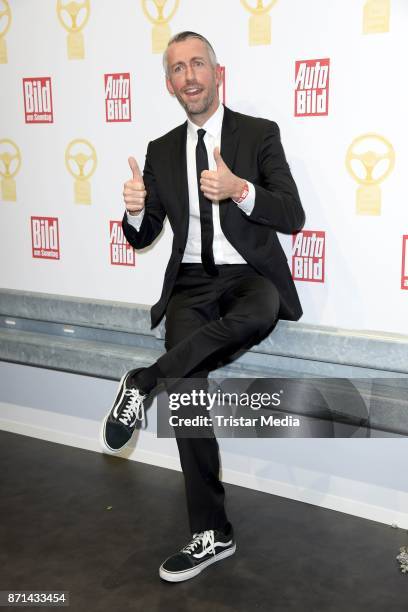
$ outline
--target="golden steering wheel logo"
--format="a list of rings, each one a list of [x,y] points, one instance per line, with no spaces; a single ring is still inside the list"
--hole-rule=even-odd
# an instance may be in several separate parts
[[[251,46],[260,45],[267,45],[271,44],[271,17],[269,13],[278,0],[270,0],[264,7],[263,0],[256,0],[256,6],[254,6],[247,1],[249,0],[241,0],[241,4],[253,15],[249,19],[249,43]]]
[[[90,13],[90,0],[83,0],[82,2],[72,1],[65,3],[61,0],[57,0],[57,4],[56,8],[58,18],[64,29],[68,31],[67,40],[67,49],[68,59],[72,60],[76,60],[84,59],[85,55],[84,46],[84,38],[82,32],[89,19]],[[69,23],[64,19],[68,17]]]
[[[395,162],[395,152],[390,142],[379,134],[371,133],[366,133],[354,139],[347,151],[346,156],[346,168],[350,174],[359,184],[356,195],[356,213],[359,215],[381,215],[381,191],[379,184],[385,180],[394,168]]]
[[[12,16],[11,11],[8,0],[0,0],[0,64],[5,64],[8,62],[7,49],[5,38],[5,36],[9,29],[11,24]]]
[[[16,184],[14,178],[21,166],[21,154],[17,145],[11,139],[0,139],[0,166],[1,186],[1,198],[5,201],[16,201]]]
[[[69,173],[75,178],[74,189],[74,193],[75,203],[82,204],[91,204],[91,184],[88,179],[94,174],[97,164],[97,158],[96,151],[92,144],[87,140],[83,139],[74,139],[68,144],[65,154],[65,163]]]
[[[145,15],[149,21],[153,24],[152,33],[152,53],[164,53],[171,35],[169,23],[175,14],[179,6],[179,0],[151,0],[142,0],[142,7]],[[151,14],[148,9],[152,7],[153,3],[155,7],[155,15]],[[169,13],[165,10],[166,8],[171,6]]]
[[[367,0],[364,6],[363,13],[363,34],[372,34],[389,32],[390,26],[390,17],[391,7],[390,0]]]

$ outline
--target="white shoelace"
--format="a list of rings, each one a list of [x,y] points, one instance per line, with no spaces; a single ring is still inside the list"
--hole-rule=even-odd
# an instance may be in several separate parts
[[[144,411],[143,401],[146,397],[146,395],[141,394],[138,389],[127,389],[123,395],[129,396],[129,399],[118,420],[124,424],[130,426],[134,424],[138,419],[142,421],[145,418]]]
[[[202,543],[202,548],[206,553],[210,552],[215,555],[214,538],[214,530],[207,530],[202,532],[193,534],[193,538],[191,542],[180,551],[185,553],[190,554],[194,553],[197,547]]]

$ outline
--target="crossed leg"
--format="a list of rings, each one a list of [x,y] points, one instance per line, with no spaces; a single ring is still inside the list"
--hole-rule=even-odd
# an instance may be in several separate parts
[[[279,308],[279,294],[271,282],[246,267],[228,271],[228,277],[223,280],[222,289],[212,286],[211,281],[190,276],[183,277],[169,302],[166,314],[166,332],[165,345],[167,353],[156,362],[167,378],[185,378],[179,382],[182,389],[193,390],[193,378],[200,379],[200,389],[204,386],[210,369],[215,369],[220,361],[227,359],[236,351],[251,346],[266,334],[276,322]],[[225,497],[224,487],[219,479],[219,446],[213,432],[210,437],[180,438],[175,427],[176,437],[185,484],[190,527],[192,533],[210,529],[224,528],[228,523],[224,505]]]

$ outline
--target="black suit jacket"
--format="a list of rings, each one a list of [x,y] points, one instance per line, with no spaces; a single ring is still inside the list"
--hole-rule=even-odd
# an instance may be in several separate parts
[[[275,122],[238,113],[225,107],[221,138],[221,154],[225,162],[234,174],[254,183],[256,195],[254,209],[248,217],[230,198],[219,203],[221,228],[227,239],[250,265],[263,275],[273,281],[280,294],[280,304],[279,319],[298,320],[303,313],[286,257],[275,232],[290,234],[302,229],[305,221],[305,214],[281,144],[279,127]],[[167,215],[174,234],[171,255],[166,269],[161,297],[151,310],[152,328],[156,326],[164,315],[178,272],[187,240],[189,217],[189,207],[186,153],[187,121],[165,135],[149,143],[144,168],[144,180],[147,192],[144,217],[139,231],[129,224],[125,212],[122,223],[124,234],[128,242],[136,249],[141,249],[151,244],[162,230],[164,220]]]

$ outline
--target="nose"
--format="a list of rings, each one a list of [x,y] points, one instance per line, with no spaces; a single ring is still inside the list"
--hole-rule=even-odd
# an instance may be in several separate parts
[[[187,64],[185,75],[186,80],[189,81],[195,80],[195,72],[193,67],[189,64]]]

